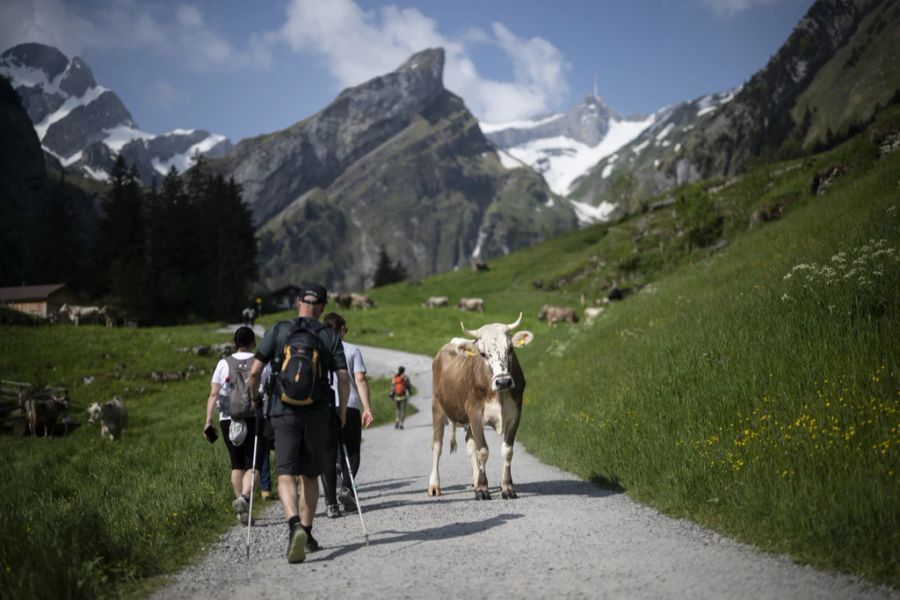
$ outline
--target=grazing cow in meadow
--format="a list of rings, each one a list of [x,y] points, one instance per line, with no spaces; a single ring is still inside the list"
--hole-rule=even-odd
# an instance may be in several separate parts
[[[461,321],[462,332],[474,339],[454,338],[440,349],[432,364],[433,386],[432,412],[433,422],[432,468],[428,488],[428,496],[441,496],[438,466],[443,444],[444,427],[449,422],[454,427],[466,428],[466,444],[472,468],[475,499],[491,499],[485,470],[488,454],[483,427],[490,426],[502,437],[503,468],[501,482],[501,495],[504,499],[517,497],[511,475],[511,462],[515,437],[520,420],[526,381],[514,349],[523,347],[532,341],[534,335],[527,330],[511,334],[522,322],[522,313],[513,324],[492,323],[473,331],[467,330]],[[451,453],[456,449],[455,435],[451,440]]]
[[[102,315],[100,307],[94,306],[83,306],[63,304],[59,311],[60,315],[64,316],[78,327],[82,321],[91,321],[98,322]]]
[[[121,438],[122,430],[127,424],[127,410],[123,400],[120,396],[116,395],[113,399],[102,404],[95,402],[87,409],[90,425],[100,420],[101,426],[101,438],[108,437],[111,441],[115,441]]]
[[[473,261],[472,266],[473,270],[477,272],[485,272],[490,270],[489,266],[486,262],[482,261]]]
[[[364,309],[373,308],[377,306],[377,305],[369,296],[361,294],[355,293],[351,293],[351,308],[356,309]]]
[[[484,300],[481,298],[461,298],[457,304],[457,308],[468,311],[484,313]]]
[[[331,293],[330,296],[332,302],[345,309],[351,308],[352,299],[351,294],[339,293]]]
[[[542,321],[546,321],[551,325],[564,321],[573,324],[577,323],[580,319],[574,309],[567,307],[561,307],[549,305],[544,305],[541,309],[538,315],[538,319]]]
[[[48,438],[52,433],[60,413],[68,409],[68,400],[65,395],[53,395],[49,398],[30,398],[25,400],[24,405],[29,431],[32,437],[36,437],[40,434]]]
[[[598,316],[604,311],[604,307],[587,307],[584,309],[584,313],[587,320],[592,320]]]
[[[427,308],[445,307],[449,307],[449,298],[445,296],[430,296],[426,301],[423,306]]]

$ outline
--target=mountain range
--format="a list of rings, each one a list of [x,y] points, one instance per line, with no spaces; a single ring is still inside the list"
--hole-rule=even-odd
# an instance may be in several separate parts
[[[648,116],[618,114],[594,91],[569,111],[522,121],[494,124],[478,123],[461,98],[443,88],[443,49],[419,51],[392,72],[343,91],[323,110],[282,130],[232,143],[221,135],[187,129],[156,135],[141,131],[117,95],[96,83],[87,63],[48,46],[25,43],[0,54],[0,74],[8,78],[20,98],[50,166],[103,181],[118,154],[134,165],[148,184],[172,168],[190,168],[195,153],[205,154],[207,167],[240,183],[260,237],[260,283],[270,288],[314,277],[342,290],[369,287],[380,249],[402,262],[413,278],[458,268],[532,244],[577,227],[634,213],[678,185],[710,177],[735,178],[753,161],[797,156],[840,138],[894,98],[900,85],[900,4],[886,0],[818,0],[769,63],[741,86],[665,107]]]
[[[121,155],[137,168],[144,183],[149,184],[165,175],[172,166],[184,172],[195,153],[218,157],[231,149],[231,142],[223,136],[200,130],[178,130],[158,135],[142,131],[116,93],[96,83],[90,66],[78,57],[70,59],[53,47],[35,43],[25,43],[6,50],[0,57],[0,74],[8,79],[19,96],[36,131],[43,150],[58,161],[61,166],[94,179],[106,180],[117,155]]]

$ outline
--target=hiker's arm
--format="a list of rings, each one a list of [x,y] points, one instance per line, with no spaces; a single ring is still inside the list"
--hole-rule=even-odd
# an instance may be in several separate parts
[[[346,413],[349,395],[350,382],[348,372],[346,368],[337,370],[338,384],[339,410],[339,415],[342,428],[346,422]]]
[[[362,420],[363,426],[367,428],[372,423],[373,419],[369,399],[369,389],[365,371],[359,371],[354,374],[355,382],[360,400],[363,407]]]
[[[249,371],[248,380],[249,391],[253,405],[256,406],[259,400],[259,388],[262,371],[265,365],[262,361],[257,358],[254,358]]]
[[[206,420],[204,426],[204,430],[213,424],[215,406],[218,395],[221,388],[220,384],[216,383],[211,383],[210,394],[208,398],[206,410]]]

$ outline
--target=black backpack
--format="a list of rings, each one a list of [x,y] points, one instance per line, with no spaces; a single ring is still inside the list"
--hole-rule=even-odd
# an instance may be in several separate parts
[[[278,393],[283,404],[294,406],[309,406],[313,404],[317,389],[329,386],[326,370],[324,365],[323,344],[317,333],[325,326],[315,323],[310,326],[297,323],[288,335],[274,365],[277,370]]]

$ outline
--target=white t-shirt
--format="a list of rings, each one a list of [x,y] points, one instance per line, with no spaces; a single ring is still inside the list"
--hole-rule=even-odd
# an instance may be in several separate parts
[[[220,384],[220,396],[225,396],[225,384],[230,370],[225,359],[220,359],[212,375],[211,384]],[[237,352],[231,355],[238,360],[246,360],[253,357],[255,353],[249,352]],[[219,413],[220,417],[220,421],[225,420],[230,420],[230,417],[224,415],[220,409]],[[218,401],[217,408],[218,410]]]
[[[360,349],[355,345],[344,342],[342,344],[348,367],[350,382],[350,390],[348,402],[348,407],[352,408],[361,409],[361,404],[355,378],[355,373],[365,373],[366,369]],[[335,406],[339,406],[338,384],[336,375],[332,384],[335,395]]]

